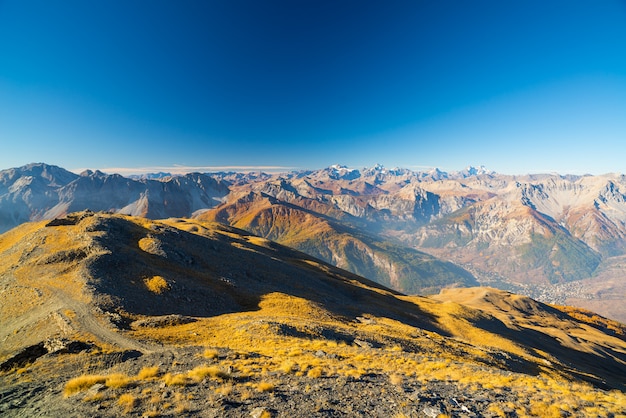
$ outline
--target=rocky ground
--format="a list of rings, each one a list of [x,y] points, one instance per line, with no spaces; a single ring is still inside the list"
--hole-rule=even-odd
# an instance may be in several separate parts
[[[0,416],[7,417],[114,417],[119,415],[153,417],[191,416],[198,417],[292,417],[298,416],[327,417],[436,417],[441,415],[453,417],[480,417],[497,416],[493,404],[509,416],[515,416],[512,406],[524,401],[511,393],[482,389],[472,390],[462,389],[453,382],[433,380],[425,383],[383,374],[367,374],[356,377],[297,376],[293,373],[269,372],[255,376],[243,376],[233,372],[219,378],[207,377],[198,381],[189,381],[184,384],[166,384],[162,376],[166,373],[183,373],[208,363],[217,364],[236,359],[240,354],[233,352],[224,352],[212,360],[203,357],[201,347],[187,347],[139,356],[132,352],[94,355],[89,353],[46,355],[30,366],[0,376]],[[136,376],[119,389],[101,383],[69,396],[63,395],[66,382],[81,374],[94,374]],[[159,365],[159,375],[149,378],[137,378],[141,369]]]

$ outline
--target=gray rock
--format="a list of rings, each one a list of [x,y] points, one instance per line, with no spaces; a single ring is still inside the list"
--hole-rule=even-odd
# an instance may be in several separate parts
[[[264,413],[269,412],[266,408],[262,407],[256,407],[250,412],[250,416],[253,418],[260,418],[262,417]]]
[[[431,406],[426,406],[422,411],[425,416],[431,418],[435,418],[440,415],[442,414],[442,412],[439,408]]]
[[[354,342],[357,346],[364,348],[372,348],[373,346],[372,344],[366,341],[358,339],[355,339]]]

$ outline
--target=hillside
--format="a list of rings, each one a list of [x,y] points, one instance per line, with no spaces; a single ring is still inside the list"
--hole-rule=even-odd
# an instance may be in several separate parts
[[[233,205],[234,196],[251,192],[274,198],[276,202],[303,207],[303,201],[315,206],[313,211],[326,219],[374,236],[397,247],[409,247],[451,261],[472,273],[481,284],[515,291],[552,303],[572,303],[595,310],[625,322],[623,289],[626,283],[620,270],[612,268],[624,254],[626,231],[626,178],[620,175],[586,176],[537,175],[509,176],[472,168],[458,173],[447,173],[436,170],[428,172],[415,172],[403,169],[386,169],[381,166],[359,170],[336,165],[325,169],[284,174],[275,179],[239,184],[233,188],[226,205]],[[254,207],[248,215],[244,206],[238,206],[237,214],[222,217],[240,222],[242,228],[256,228],[245,223],[256,214]],[[297,222],[285,224],[298,230]],[[255,232],[261,234],[267,233],[258,227]]]
[[[626,323],[625,299],[626,279],[621,266],[626,249],[626,177],[618,174],[576,176],[551,174],[511,176],[471,167],[460,172],[447,173],[436,169],[422,172],[378,166],[358,170],[338,165],[322,169],[275,174],[251,173],[195,173],[173,177],[161,175],[128,178],[88,170],[79,175],[45,164],[31,164],[21,167],[0,171],[0,231],[7,230],[24,222],[56,218],[77,210],[101,210],[156,219],[171,217],[197,217],[224,222],[296,248],[333,264],[408,293],[429,294],[445,287],[466,286],[477,283],[524,294],[547,303],[573,304]]]
[[[600,316],[593,324],[529,299],[494,289],[454,289],[433,298],[405,296],[306,255],[235,228],[196,220],[170,219],[158,221],[120,215],[84,212],[48,222],[27,223],[0,236],[0,280],[3,303],[0,308],[0,413],[4,416],[173,416],[337,416],[461,416],[607,416],[626,413],[626,342],[602,330]]]
[[[461,286],[474,286],[478,284],[471,274],[451,263],[445,262],[425,253],[384,240],[333,219],[328,214],[317,212],[320,203],[303,197],[286,202],[267,195],[251,192],[240,196],[236,195],[228,201],[198,216],[199,219],[219,222],[237,227],[321,259],[336,266],[371,279],[379,283],[405,293],[418,294],[437,293],[442,287]]]

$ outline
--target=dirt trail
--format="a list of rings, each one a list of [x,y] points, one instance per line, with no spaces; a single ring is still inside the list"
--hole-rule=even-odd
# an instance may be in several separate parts
[[[163,347],[153,344],[141,343],[125,336],[121,333],[111,329],[96,318],[91,307],[72,298],[62,291],[54,288],[53,294],[64,308],[72,310],[75,314],[75,318],[67,319],[80,331],[84,331],[93,335],[104,343],[116,346],[125,350],[135,350],[140,351],[146,354],[156,352],[163,351]]]
[[[4,344],[2,352],[7,354],[22,347],[14,347],[10,341],[17,330],[30,330],[32,325],[46,321],[47,327],[38,337],[32,334],[33,344],[51,337],[59,330],[63,334],[69,334],[74,331],[90,333],[103,343],[115,346],[123,350],[136,350],[146,354],[163,351],[163,346],[139,342],[131,338],[124,336],[122,332],[112,329],[110,325],[98,319],[93,307],[88,304],[78,301],[60,289],[46,286],[45,289],[36,289],[41,298],[37,305],[23,314],[1,322],[0,327],[0,344]],[[70,317],[66,314],[66,310],[74,311],[74,315]]]

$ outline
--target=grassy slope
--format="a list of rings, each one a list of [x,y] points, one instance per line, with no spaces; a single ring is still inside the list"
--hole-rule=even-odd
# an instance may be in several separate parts
[[[380,374],[422,382],[444,380],[464,388],[482,388],[495,394],[505,390],[529,401],[515,411],[520,416],[572,411],[579,416],[623,411],[626,406],[622,376],[626,373],[626,343],[561,312],[531,300],[489,289],[452,290],[434,299],[399,295],[373,283],[297,252],[233,228],[203,222],[175,219],[159,222],[121,216],[97,215],[78,220],[75,225],[45,227],[43,223],[25,225],[0,237],[0,278],[5,292],[18,296],[17,288],[38,288],[42,295],[36,304],[43,306],[60,290],[76,305],[80,303],[120,314],[130,322],[176,312],[194,317],[191,323],[149,328],[130,325],[129,331],[112,330],[130,340],[158,342],[168,345],[199,345],[241,354],[220,365],[241,377],[272,376],[272,384],[281,385],[281,374],[358,378],[366,374]],[[51,306],[51,312],[65,313],[70,329],[48,329],[48,333],[87,339],[102,344],[78,318],[67,312],[68,305]],[[24,311],[6,309],[16,299],[10,299],[2,312],[2,324],[24,318]],[[29,324],[23,323],[16,331],[3,326],[2,339],[13,333],[13,345],[19,342]],[[159,276],[168,284],[157,293],[150,279]],[[597,387],[618,387],[618,392],[604,392]],[[33,252],[34,242],[44,242],[40,252]],[[325,356],[315,355],[321,349]]]

